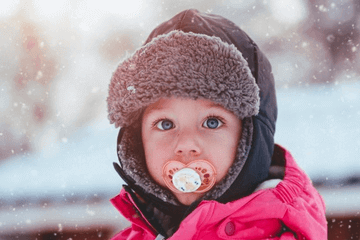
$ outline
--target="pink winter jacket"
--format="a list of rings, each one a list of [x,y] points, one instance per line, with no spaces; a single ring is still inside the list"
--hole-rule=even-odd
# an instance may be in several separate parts
[[[297,165],[295,161],[289,152],[285,150],[285,158],[286,162],[285,169],[285,177],[275,188],[260,190],[248,196],[235,201],[224,204],[214,201],[202,201],[197,208],[182,221],[178,230],[168,240],[179,240],[202,239],[206,240],[219,239],[279,239],[283,240],[292,239],[297,239],[318,240],[327,239],[327,225],[325,215],[325,206],[322,198],[315,189],[307,176]],[[124,217],[132,223],[132,226],[123,230],[112,238],[116,240],[124,239],[139,240],[137,239],[154,240],[157,236],[154,230],[143,216],[139,216],[135,210],[136,206],[130,195],[123,189],[119,195],[111,199],[112,204],[121,212]],[[282,231],[284,225],[292,231]]]

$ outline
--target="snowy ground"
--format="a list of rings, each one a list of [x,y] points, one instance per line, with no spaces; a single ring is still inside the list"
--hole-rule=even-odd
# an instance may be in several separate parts
[[[27,156],[16,157],[3,162],[0,166],[0,234],[14,224],[32,227],[31,223],[37,222],[37,208],[55,209],[60,205],[64,209],[69,207],[69,215],[64,219],[73,219],[73,215],[82,210],[81,219],[101,219],[106,218],[97,207],[102,206],[110,219],[116,218],[117,212],[109,212],[110,204],[106,201],[97,206],[96,211],[83,207],[91,205],[98,198],[103,201],[117,194],[121,187],[122,181],[112,167],[112,162],[117,161],[116,150],[116,139],[118,131],[105,120],[79,129],[65,142],[59,142],[49,145],[47,149],[39,153]],[[360,83],[351,83],[325,87],[294,89],[278,89],[278,100],[279,114],[276,135],[276,142],[288,148],[292,153],[301,167],[309,174],[311,178],[324,183],[329,182],[328,187],[320,190],[323,194],[328,207],[328,213],[351,213],[351,211],[360,211],[360,193],[360,183],[356,181],[346,185],[348,178],[359,179],[360,173]],[[56,224],[60,223],[62,215],[57,215]],[[50,213],[46,218],[55,218]],[[100,212],[95,217],[93,213]],[[84,209],[75,205],[80,204]],[[330,184],[335,182],[336,186]]]

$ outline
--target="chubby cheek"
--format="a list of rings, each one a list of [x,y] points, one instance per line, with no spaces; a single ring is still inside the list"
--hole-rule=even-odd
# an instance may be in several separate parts
[[[148,171],[151,176],[158,184],[162,186],[166,186],[162,177],[162,169],[165,164],[167,160],[171,158],[171,155],[169,149],[169,142],[164,142],[166,141],[155,139],[157,138],[153,138],[148,141],[144,142],[145,157]]]
[[[238,143],[238,139],[237,135],[232,137],[233,134],[223,134],[217,136],[216,140],[212,139],[212,140],[207,141],[207,145],[210,152],[211,160],[217,171],[217,175],[216,179],[218,183],[222,179],[227,175],[229,169],[233,163],[235,158]]]

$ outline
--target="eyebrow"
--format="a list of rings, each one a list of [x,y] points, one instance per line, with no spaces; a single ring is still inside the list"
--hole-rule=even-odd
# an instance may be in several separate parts
[[[151,106],[150,108],[150,106],[145,110],[148,112],[156,111],[164,109],[164,107],[160,106]]]
[[[225,109],[221,104],[212,102],[209,104],[209,107],[223,108]]]

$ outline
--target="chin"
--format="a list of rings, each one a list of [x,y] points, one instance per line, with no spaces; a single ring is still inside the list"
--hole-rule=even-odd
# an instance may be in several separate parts
[[[205,193],[174,193],[179,202],[185,205],[190,205],[195,201],[202,197]]]

